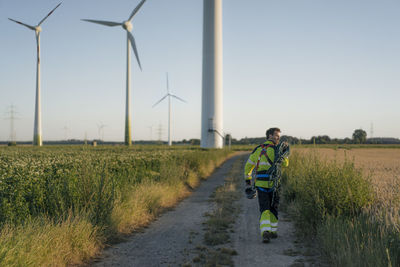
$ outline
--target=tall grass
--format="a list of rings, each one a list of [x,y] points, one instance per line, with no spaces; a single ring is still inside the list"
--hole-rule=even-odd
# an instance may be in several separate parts
[[[318,154],[311,153],[305,154],[295,153],[291,158],[291,165],[284,173],[283,178],[284,198],[291,203],[297,223],[301,232],[307,235],[316,235],[318,241],[325,254],[334,266],[400,266],[400,244],[399,211],[398,207],[384,205],[376,201],[376,197],[370,179],[364,177],[362,172],[354,167],[354,162],[347,159],[343,162],[329,161],[320,158]]]
[[[81,264],[90,258],[102,248],[102,235],[97,227],[93,226],[89,221],[80,216],[73,216],[57,223],[46,218],[36,218],[22,225],[11,225],[7,224],[3,226],[0,232],[0,266],[63,266],[67,264]]]
[[[181,149],[148,148],[96,147],[44,147],[42,148],[5,148],[0,150],[0,241],[0,266],[61,266],[80,263],[97,254],[105,242],[121,234],[126,234],[146,225],[167,208],[172,207],[181,199],[189,194],[194,187],[228,156],[230,152],[223,150]]]

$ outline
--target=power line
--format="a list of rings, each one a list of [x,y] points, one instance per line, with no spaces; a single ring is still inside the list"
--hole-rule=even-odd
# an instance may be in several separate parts
[[[157,128],[158,136],[158,141],[161,142],[163,130],[162,125],[160,122],[158,129]]]
[[[63,129],[64,131],[64,137],[67,142],[68,138],[69,127],[65,125]]]
[[[19,119],[15,116],[19,113],[16,110],[16,106],[12,104],[12,105],[9,106],[7,111],[5,113],[7,117],[4,119],[9,120],[10,120],[10,130],[9,141],[11,142],[15,142],[16,140],[16,133],[14,121],[17,119]]]
[[[374,131],[373,127],[373,123],[371,122],[370,134],[370,138],[373,138]]]

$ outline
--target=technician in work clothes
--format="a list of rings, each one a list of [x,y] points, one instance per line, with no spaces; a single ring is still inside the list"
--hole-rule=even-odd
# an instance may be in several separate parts
[[[273,166],[275,158],[275,146],[279,144],[280,136],[281,132],[279,128],[271,128],[266,131],[267,141],[261,145],[258,146],[254,149],[245,165],[245,180],[247,185],[251,186],[252,173],[253,169],[257,167],[255,175],[256,179],[255,185],[257,192],[259,203],[259,207],[261,215],[260,218],[260,229],[262,238],[265,243],[269,242],[271,238],[277,238],[278,216],[278,211],[279,199],[278,192],[274,185],[274,181],[271,181],[269,175],[269,169]],[[282,166],[287,167],[289,163],[288,157],[283,159]]]

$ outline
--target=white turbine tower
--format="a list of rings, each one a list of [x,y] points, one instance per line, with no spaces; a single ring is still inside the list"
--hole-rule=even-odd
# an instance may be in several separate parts
[[[136,7],[132,12],[130,16],[127,21],[121,22],[117,22],[105,21],[86,19],[81,19],[84,21],[90,22],[103,25],[112,27],[117,26],[122,26],[122,28],[126,30],[127,34],[127,55],[126,86],[126,101],[125,124],[125,145],[131,145],[132,140],[131,133],[131,115],[130,117],[131,111],[130,103],[131,93],[131,62],[130,47],[132,47],[139,66],[140,70],[142,70],[136,45],[134,37],[131,32],[133,27],[131,21],[135,15],[139,10],[146,0],[142,0]]]
[[[36,26],[32,26],[10,18],[8,19],[26,27],[34,31],[36,36],[37,46],[37,61],[36,84],[36,93],[35,110],[34,133],[33,141],[33,145],[38,146],[42,146],[42,138],[41,115],[41,110],[40,87],[40,33],[42,29],[41,25],[54,11],[57,8],[62,4],[60,2],[56,7],[47,14]]]
[[[166,98],[168,97],[168,145],[170,146],[172,145],[171,134],[171,97],[175,98],[181,101],[186,103],[186,101],[182,99],[175,95],[171,94],[169,90],[169,86],[168,73],[166,74],[167,82],[167,94],[152,106],[154,107]]]
[[[223,87],[222,74],[222,0],[204,0],[203,33],[203,63],[202,86],[202,114],[201,147],[210,148],[223,148],[223,111],[222,104],[223,96],[222,91]]]

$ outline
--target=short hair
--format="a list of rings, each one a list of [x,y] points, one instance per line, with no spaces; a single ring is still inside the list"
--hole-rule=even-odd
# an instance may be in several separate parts
[[[281,130],[279,128],[275,127],[273,128],[269,128],[266,132],[266,138],[270,137],[269,136],[269,135],[273,135],[277,130],[277,132],[281,132]]]

